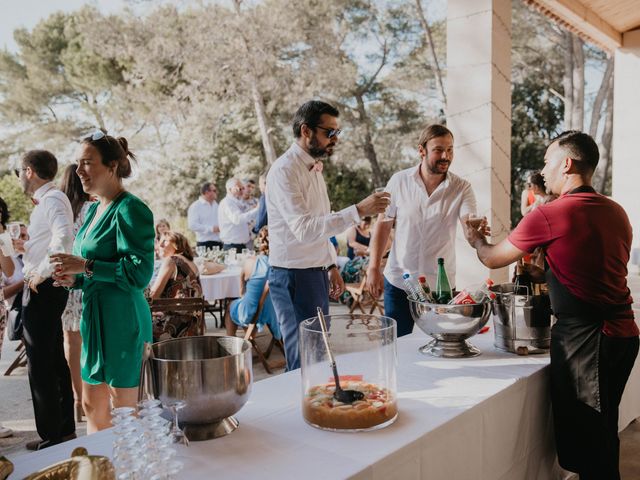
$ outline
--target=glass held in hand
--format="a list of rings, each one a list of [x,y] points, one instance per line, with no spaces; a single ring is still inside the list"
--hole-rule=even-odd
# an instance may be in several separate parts
[[[20,224],[17,222],[11,222],[7,224],[7,230],[11,239],[12,239],[16,240],[20,238]]]
[[[490,235],[490,228],[487,222],[486,217],[482,216],[479,216],[475,214],[469,214],[467,221],[471,228],[479,231],[482,235],[486,236]]]
[[[392,221],[395,219],[396,213],[395,207],[392,207],[391,204],[385,209],[384,214],[384,221]],[[386,192],[386,187],[378,187],[374,189],[374,193],[379,193]]]

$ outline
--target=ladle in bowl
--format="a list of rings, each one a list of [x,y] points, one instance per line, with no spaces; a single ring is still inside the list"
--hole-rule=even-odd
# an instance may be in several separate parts
[[[356,390],[343,390],[341,387],[335,359],[329,345],[328,338],[327,327],[325,321],[324,315],[320,307],[317,308],[319,322],[321,327],[323,339],[329,356],[331,369],[332,368],[335,381],[335,387],[334,398],[340,402],[348,404],[364,399],[364,393]]]

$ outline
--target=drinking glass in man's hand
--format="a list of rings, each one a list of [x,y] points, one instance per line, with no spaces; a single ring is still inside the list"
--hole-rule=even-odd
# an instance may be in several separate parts
[[[20,238],[20,224],[17,222],[11,222],[7,224],[7,229],[9,234],[11,238],[12,239],[16,240]]]
[[[389,206],[385,209],[384,214],[384,221],[393,221],[395,217],[395,209],[393,213],[391,212],[390,197],[389,198]],[[374,192],[377,193],[381,193],[386,192],[385,187],[377,187],[379,188],[375,188]]]

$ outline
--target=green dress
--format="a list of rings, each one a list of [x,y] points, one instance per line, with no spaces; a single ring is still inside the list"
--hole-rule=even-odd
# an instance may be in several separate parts
[[[127,191],[116,197],[89,231],[98,207],[98,202],[91,206],[87,213],[86,220],[76,236],[73,255],[95,260],[91,279],[79,274],[75,287],[83,289],[83,307],[80,330],[83,341],[81,353],[81,374],[84,381],[90,384],[104,383],[117,388],[138,387],[144,342],[152,342],[152,329],[150,309],[143,293],[152,276],[154,260],[154,226],[152,213],[142,201]]]

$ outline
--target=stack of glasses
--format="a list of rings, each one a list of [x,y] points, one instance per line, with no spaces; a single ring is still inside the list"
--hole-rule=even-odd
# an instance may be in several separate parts
[[[179,461],[175,460],[176,450],[172,445],[175,441],[185,442],[182,438],[175,435],[174,429],[170,428],[172,424],[161,416],[163,409],[159,400],[149,399],[139,403],[138,417],[134,417],[135,409],[128,407],[120,407],[112,410],[112,420],[116,437],[113,450],[113,460],[117,480],[137,480],[141,479],[160,480],[171,480],[183,469],[183,464]],[[173,423],[177,425],[177,417]],[[173,412],[177,410],[174,405]]]

